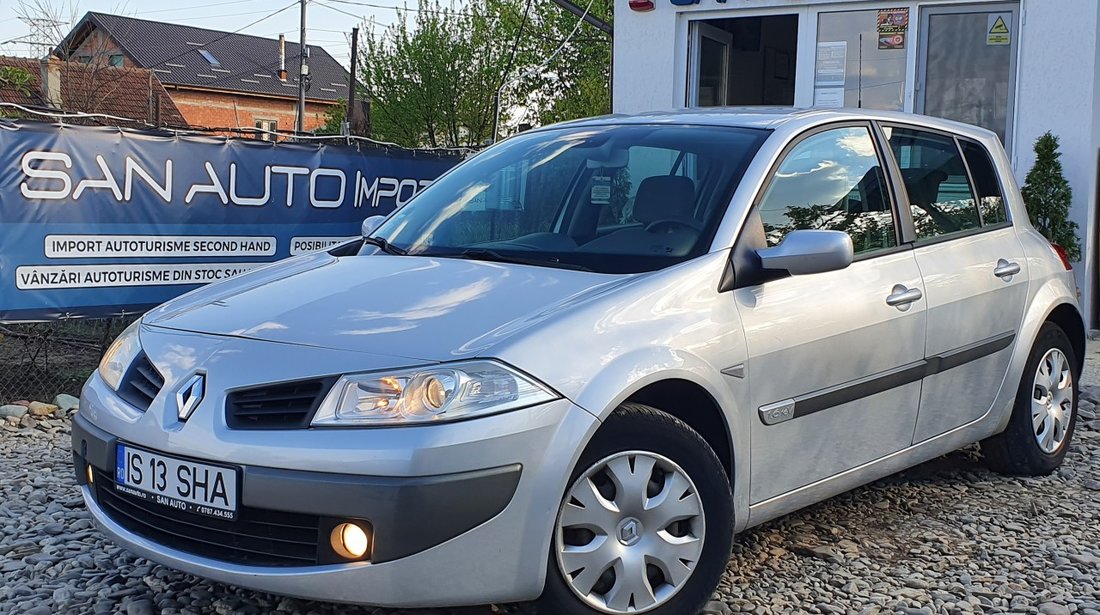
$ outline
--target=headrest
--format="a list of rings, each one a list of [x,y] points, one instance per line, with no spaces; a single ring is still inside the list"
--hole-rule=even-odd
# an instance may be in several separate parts
[[[649,224],[658,220],[669,219],[691,221],[694,216],[695,186],[692,179],[682,176],[655,176],[644,179],[640,184],[635,197],[633,209],[633,216],[636,221]]]

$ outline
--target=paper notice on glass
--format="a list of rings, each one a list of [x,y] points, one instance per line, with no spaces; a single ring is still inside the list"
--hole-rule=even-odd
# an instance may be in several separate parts
[[[820,87],[815,89],[814,96],[814,106],[821,108],[838,108],[844,106],[844,87],[828,87],[822,88]]]
[[[838,41],[836,42],[819,42],[817,48],[815,82],[815,87],[830,86],[844,86],[846,77],[847,41]]]

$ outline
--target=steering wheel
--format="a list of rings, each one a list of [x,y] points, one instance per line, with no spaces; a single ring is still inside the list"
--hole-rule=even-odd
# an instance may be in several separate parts
[[[673,219],[662,219],[654,221],[646,225],[644,230],[647,232],[656,233],[664,232],[669,233],[673,232],[678,229],[685,229],[697,232],[701,232],[701,227],[693,222],[680,219]]]

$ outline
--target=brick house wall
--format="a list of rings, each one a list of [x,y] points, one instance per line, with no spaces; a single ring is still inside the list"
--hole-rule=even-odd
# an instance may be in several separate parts
[[[287,97],[268,96],[252,93],[216,90],[204,90],[164,83],[164,87],[189,126],[200,128],[254,128],[256,120],[277,120],[278,130],[293,131],[295,127],[297,101],[295,89],[288,88],[292,95]],[[97,28],[73,51],[70,57],[77,61],[87,57],[89,63],[107,65],[112,55],[123,55],[123,67],[137,66],[111,37]],[[307,101],[304,129],[309,132],[325,124],[325,112],[336,103],[325,101]]]
[[[216,128],[253,128],[256,120],[277,120],[279,130],[294,130],[297,102],[293,98],[281,99],[231,92],[208,90],[195,90],[165,86],[172,99],[190,126]],[[310,131],[324,125],[326,112],[333,104],[307,101],[304,129]]]

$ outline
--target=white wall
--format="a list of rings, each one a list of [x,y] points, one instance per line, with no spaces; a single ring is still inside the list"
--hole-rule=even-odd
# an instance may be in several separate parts
[[[628,7],[628,0],[615,0],[613,103],[615,113],[635,113],[651,110],[665,110],[685,106],[683,90],[676,94],[674,83],[677,75],[684,72],[686,64],[686,49],[676,49],[677,12],[669,0],[655,0],[656,7],[654,11],[642,13],[633,11]],[[677,58],[683,58],[683,62],[677,62]]]
[[[1024,19],[1021,32],[1013,160],[1020,185],[1034,162],[1033,144],[1037,137],[1049,130],[1060,138],[1064,172],[1074,192],[1072,217],[1078,224],[1085,255],[1084,262],[1076,265],[1077,280],[1086,304],[1086,316],[1094,313],[1097,302],[1092,292],[1092,280],[1096,274],[1096,246],[1093,240],[1096,215],[1097,150],[1100,145],[1100,81],[1096,72],[1100,66],[1100,48],[1097,44],[1097,33],[1100,29],[1100,4],[1095,0],[1023,0]]]

